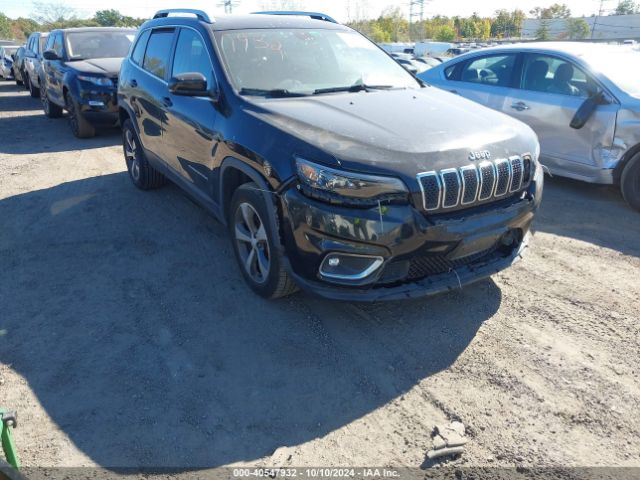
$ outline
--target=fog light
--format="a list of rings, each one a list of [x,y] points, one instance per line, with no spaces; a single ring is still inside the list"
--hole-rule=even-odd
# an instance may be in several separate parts
[[[346,281],[355,281],[362,280],[376,272],[383,263],[383,258],[379,256],[362,255],[341,253],[330,253],[325,258],[320,267],[319,273],[323,278]]]
[[[502,245],[507,247],[511,246],[515,243],[516,239],[516,236],[513,230],[510,230],[504,234],[501,239],[501,243]]]
[[[340,262],[340,259],[337,257],[331,257],[328,261],[328,265],[331,267],[335,267],[339,266]]]

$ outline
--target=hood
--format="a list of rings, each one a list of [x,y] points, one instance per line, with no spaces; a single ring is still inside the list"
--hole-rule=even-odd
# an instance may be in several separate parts
[[[67,66],[79,72],[89,74],[98,74],[109,77],[116,77],[118,76],[123,58],[100,58],[98,59],[90,59],[78,61],[71,61],[66,63]]]
[[[401,173],[412,177],[421,172],[461,166],[470,163],[469,156],[471,152],[489,150],[493,159],[535,151],[537,138],[528,126],[510,117],[455,95],[430,87],[417,90],[397,90],[331,94],[297,98],[252,100],[251,104],[260,108],[247,112],[333,156],[345,168],[363,171],[374,171],[397,174]]]

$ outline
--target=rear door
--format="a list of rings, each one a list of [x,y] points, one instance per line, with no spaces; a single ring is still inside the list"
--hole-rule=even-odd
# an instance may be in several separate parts
[[[610,96],[611,104],[598,106],[594,114],[582,129],[577,130],[570,127],[570,123],[577,110],[590,95],[603,88],[597,81],[572,61],[558,56],[541,53],[528,53],[523,56],[522,72],[520,88],[511,90],[505,104],[505,112],[529,125],[537,134],[540,140],[543,163],[553,171],[562,172],[570,172],[578,176],[589,175],[589,167],[596,165],[594,150],[612,146],[615,130],[616,117],[619,106]]]
[[[449,90],[464,97],[496,110],[503,111],[505,99],[512,87],[514,81],[518,54],[514,52],[505,52],[473,57],[450,71],[444,70],[451,76],[447,86]]]
[[[171,51],[174,40],[175,28],[160,28],[149,31],[148,37],[141,62],[141,69],[136,70],[139,74],[130,79],[132,90],[131,95],[138,120],[140,138],[146,151],[157,159],[167,162],[168,158],[165,154],[163,139],[163,133],[167,118],[167,106],[164,100],[169,96],[167,83]],[[140,40],[147,36],[146,32],[140,36]]]
[[[217,144],[217,137],[214,129],[218,114],[213,101],[208,96],[198,97],[169,94],[167,100],[167,121],[170,127],[165,130],[165,142],[169,163],[185,180],[208,195],[212,193],[208,189],[213,167],[213,153]],[[212,47],[198,31],[183,26],[179,32],[172,64],[171,77],[186,73],[202,73],[207,80],[208,89],[217,88],[210,56]]]

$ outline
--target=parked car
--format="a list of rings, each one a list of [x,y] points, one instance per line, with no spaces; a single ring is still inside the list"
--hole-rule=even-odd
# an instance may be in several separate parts
[[[17,85],[24,85],[24,63],[26,51],[26,46],[20,46],[13,55],[13,63],[14,77]]]
[[[583,43],[532,43],[498,47],[462,56],[425,72],[419,76],[425,81],[510,115],[530,125],[538,135],[541,143],[541,161],[554,174],[588,182],[619,185],[626,201],[635,208],[640,209],[640,74],[640,53],[624,47]]]
[[[19,47],[17,46],[3,45],[5,46],[0,46],[0,76],[5,80],[14,80],[14,63],[12,55],[16,52]]]
[[[11,40],[0,39],[0,46],[14,46],[18,44],[15,41]]]
[[[524,124],[455,95],[423,85],[364,36],[321,15],[324,20],[305,18],[301,12],[220,17],[212,21],[203,11],[164,10],[142,26],[120,72],[118,94],[125,161],[132,183],[145,191],[172,180],[227,225],[242,274],[252,290],[269,299],[293,293],[298,286],[327,298],[364,300],[409,298],[458,288],[499,271],[520,258],[526,248],[531,222],[541,199],[543,175],[537,159],[539,145],[533,131]],[[371,54],[354,56],[351,50],[365,50]]]
[[[24,64],[24,83],[30,93],[31,97],[38,98],[40,94],[39,88],[40,86],[39,82],[41,77],[42,55],[48,34],[44,32],[34,32],[27,38],[26,49]]]
[[[459,48],[455,47],[457,48],[451,48],[447,50],[444,54],[445,57],[453,57],[458,56],[467,52],[469,52],[470,48]]]
[[[59,117],[67,109],[70,128],[76,137],[83,138],[94,136],[96,125],[115,125],[119,120],[116,95],[120,66],[130,47],[136,31],[132,29],[108,27],[91,27],[56,30],[50,32],[44,53],[40,94],[45,115],[51,118]]]
[[[436,57],[424,56],[425,57],[421,57],[415,58],[415,61],[418,62],[422,63],[426,65],[430,68],[437,66],[443,63],[442,59]]]

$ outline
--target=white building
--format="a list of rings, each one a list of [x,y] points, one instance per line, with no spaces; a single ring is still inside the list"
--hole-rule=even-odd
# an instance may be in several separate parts
[[[640,39],[640,14],[634,15],[601,16],[593,17],[584,17],[584,20],[589,24],[590,32],[593,31],[593,40],[611,40]],[[522,34],[523,38],[528,39],[535,39],[538,31],[543,21],[547,23],[549,30],[549,35],[551,39],[565,39],[567,35],[566,19],[550,19],[546,20],[534,19],[526,19],[523,25]]]

